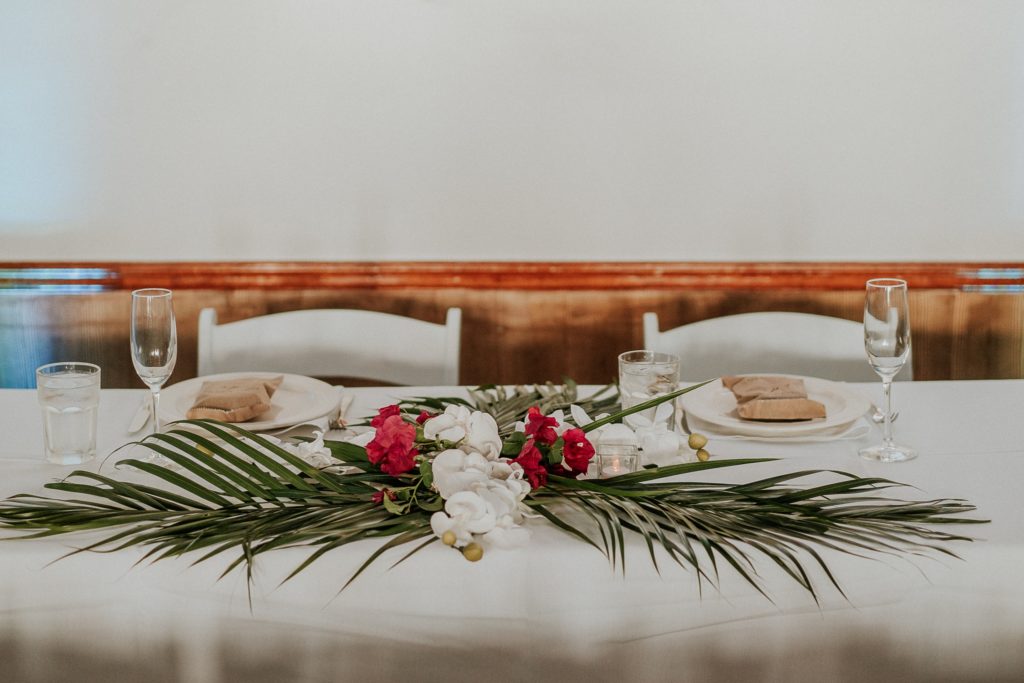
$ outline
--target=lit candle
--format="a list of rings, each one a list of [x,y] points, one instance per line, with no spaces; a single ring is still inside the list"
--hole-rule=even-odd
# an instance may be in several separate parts
[[[619,457],[613,457],[609,463],[603,467],[602,472],[605,476],[616,476],[620,474],[625,473],[625,469],[622,465],[621,461]]]
[[[637,469],[638,453],[636,445],[632,444],[607,444],[602,441],[599,446],[598,455],[600,466],[600,477],[612,477],[629,473]]]

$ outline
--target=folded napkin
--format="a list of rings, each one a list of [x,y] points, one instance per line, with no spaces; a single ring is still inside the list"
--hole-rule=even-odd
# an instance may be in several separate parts
[[[272,396],[283,380],[282,376],[268,378],[243,378],[224,380],[204,381],[192,407],[185,414],[190,419],[212,419],[228,422],[242,422],[250,420],[270,409]]]
[[[826,409],[822,403],[809,399],[802,379],[796,378],[772,376],[726,376],[722,378],[722,385],[731,390],[737,400],[737,413],[740,419],[762,421],[800,421],[826,417]]]

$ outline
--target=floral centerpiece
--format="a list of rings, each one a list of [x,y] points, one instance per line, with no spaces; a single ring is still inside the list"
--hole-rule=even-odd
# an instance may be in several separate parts
[[[724,560],[763,594],[750,554],[763,554],[817,598],[804,563],[811,560],[842,591],[815,546],[854,552],[951,552],[940,543],[971,539],[939,528],[943,524],[979,521],[953,516],[975,509],[960,500],[905,501],[880,497],[879,491],[898,485],[888,480],[831,472],[829,483],[800,487],[793,481],[819,472],[806,470],[741,484],[696,482],[683,475],[758,462],[765,459],[708,460],[706,450],[698,461],[655,467],[604,479],[593,479],[593,463],[602,439],[621,429],[623,416],[651,409],[701,385],[695,385],[613,414],[601,413],[618,403],[606,390],[579,400],[574,383],[510,390],[492,386],[470,391],[470,400],[423,397],[380,408],[360,436],[349,440],[288,442],[249,432],[237,425],[192,419],[138,442],[165,463],[129,458],[120,463],[154,476],[162,485],[134,483],[83,470],[46,487],[74,498],[18,495],[0,503],[0,525],[25,532],[27,538],[111,528],[112,534],[73,552],[149,546],[148,559],[195,553],[199,562],[232,550],[237,553],[223,573],[245,564],[250,574],[259,554],[283,547],[308,546],[312,551],[288,579],[331,550],[364,539],[384,539],[344,586],[387,551],[413,543],[398,562],[435,543],[454,548],[470,561],[481,560],[487,548],[513,548],[528,541],[530,524],[549,523],[602,552],[615,567],[624,567],[627,534],[640,535],[656,565],[659,546],[670,560],[693,571],[698,581],[714,581],[716,561]],[[697,438],[690,446],[702,447],[707,439]]]

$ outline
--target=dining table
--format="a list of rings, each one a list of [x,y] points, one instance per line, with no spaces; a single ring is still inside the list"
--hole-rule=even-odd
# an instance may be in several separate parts
[[[843,591],[832,586],[821,569],[807,563],[818,595],[812,596],[769,560],[753,556],[764,595],[724,562],[705,580],[657,550],[654,562],[641,538],[627,536],[625,562],[614,565],[601,552],[537,516],[526,520],[530,540],[520,548],[490,549],[475,563],[437,542],[401,561],[408,549],[391,549],[343,590],[347,581],[384,541],[366,540],[328,552],[289,581],[284,578],[311,553],[307,548],[285,548],[258,556],[250,582],[243,567],[223,573],[235,556],[229,553],[196,563],[196,554],[153,561],[140,546],[105,552],[74,552],[101,537],[99,532],[31,538],[0,528],[0,681],[338,681],[651,681],[1024,680],[1024,380],[896,381],[897,439],[917,449],[917,459],[892,465],[860,458],[857,450],[882,438],[879,428],[866,415],[856,433],[806,438],[711,436],[707,448],[713,461],[762,457],[764,461],[684,475],[702,481],[743,482],[795,471],[822,470],[805,478],[810,483],[842,473],[890,479],[905,485],[881,493],[908,499],[964,499],[977,507],[967,517],[988,522],[945,527],[973,539],[942,544],[944,549],[914,555],[820,551]],[[75,468],[139,480],[151,476],[116,464],[140,450],[128,428],[147,390],[102,389],[95,459],[79,467],[48,464],[43,457],[42,420],[34,389],[0,389],[0,497],[46,493],[45,484],[66,478]],[[467,396],[467,387],[366,387],[338,389],[351,403],[346,416],[355,421],[405,397]],[[881,384],[846,384],[874,403],[880,402]],[[580,386],[581,397],[599,387]]]

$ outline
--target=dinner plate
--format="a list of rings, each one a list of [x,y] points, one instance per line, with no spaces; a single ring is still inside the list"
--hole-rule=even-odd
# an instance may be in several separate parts
[[[818,378],[787,375],[775,375],[803,380],[809,398],[821,402],[826,408],[826,418],[795,422],[760,422],[740,419],[736,412],[737,403],[732,392],[723,386],[720,379],[680,397],[680,404],[685,412],[690,429],[704,428],[724,434],[764,437],[783,437],[830,434],[843,432],[848,428],[870,408],[870,402],[855,390],[843,384]]]
[[[159,414],[162,422],[186,419],[186,413],[191,408],[202,385],[206,381],[245,378],[262,378],[283,377],[282,382],[271,398],[271,408],[250,421],[238,423],[241,427],[253,431],[260,431],[285,428],[323,417],[338,407],[339,397],[336,388],[320,380],[304,376],[284,373],[236,372],[197,377],[171,385],[161,391]]]

